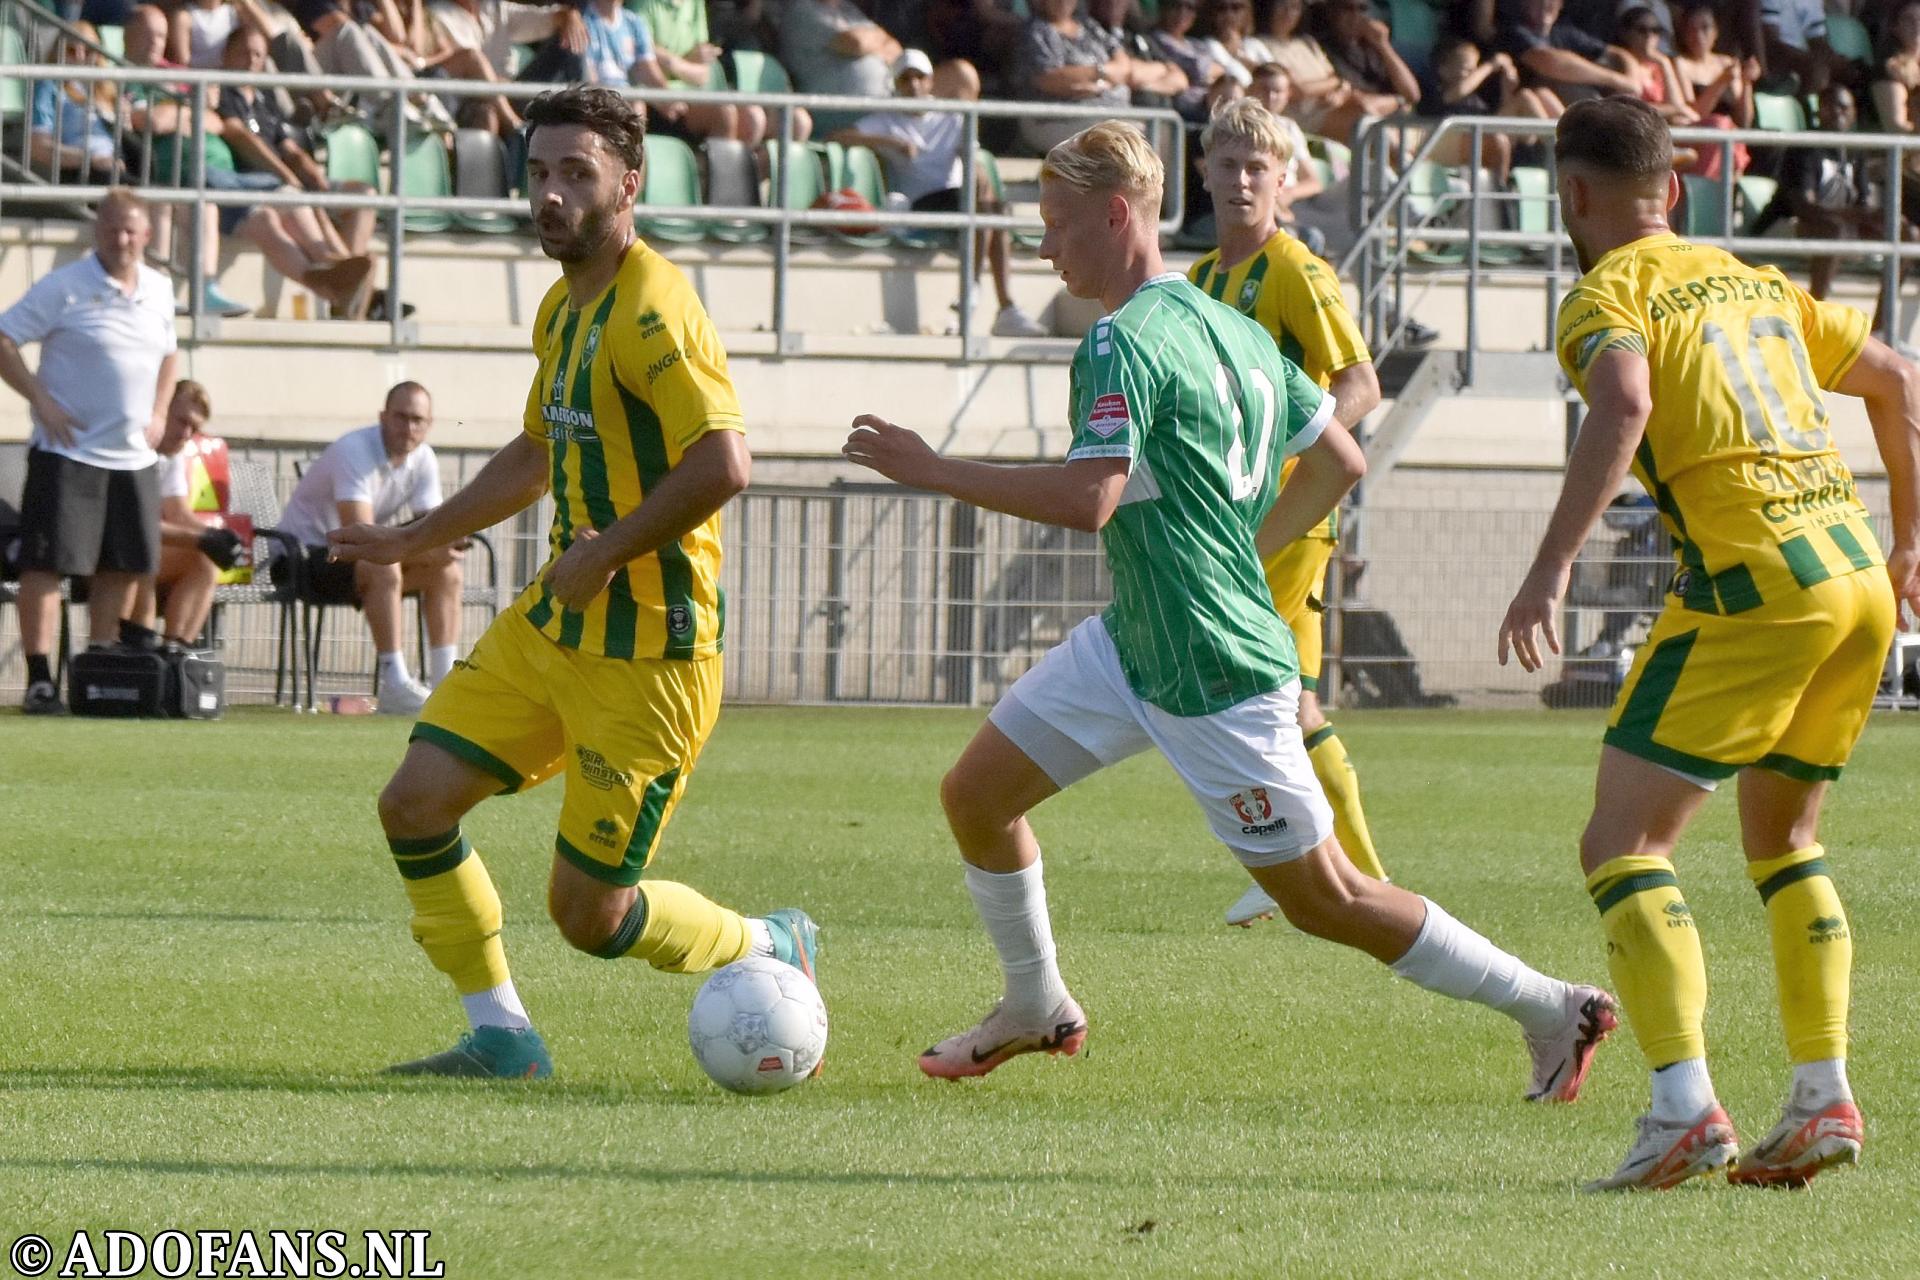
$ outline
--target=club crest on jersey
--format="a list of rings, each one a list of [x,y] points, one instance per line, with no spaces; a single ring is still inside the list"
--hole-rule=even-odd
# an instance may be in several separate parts
[[[1130,424],[1130,413],[1128,401],[1123,393],[1107,393],[1095,399],[1088,412],[1087,425],[1092,432],[1104,439],[1111,437]]]
[[[589,362],[595,357],[602,332],[602,326],[595,324],[588,331],[585,338],[582,357],[582,362]]]
[[[1260,285],[1260,280],[1249,278],[1243,285],[1240,294],[1238,307],[1243,311],[1247,311],[1253,307],[1258,296]]]
[[[693,629],[693,616],[690,608],[683,605],[674,605],[667,610],[666,623],[669,633],[677,636],[686,634]]]

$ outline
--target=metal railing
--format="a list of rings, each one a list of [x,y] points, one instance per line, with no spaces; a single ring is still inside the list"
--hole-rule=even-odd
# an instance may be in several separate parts
[[[1361,133],[1353,160],[1351,205],[1358,238],[1340,263],[1340,274],[1357,282],[1368,339],[1378,358],[1400,346],[1400,321],[1410,315],[1409,279],[1430,279],[1435,272],[1464,275],[1467,329],[1461,374],[1470,386],[1481,344],[1480,291],[1488,276],[1514,266],[1512,261],[1491,262],[1487,249],[1531,251],[1544,259],[1546,285],[1541,348],[1550,352],[1560,293],[1579,273],[1561,225],[1551,147],[1555,124],[1549,121],[1459,115],[1438,121],[1397,118],[1371,121]],[[1688,233],[1689,238],[1740,253],[1880,258],[1884,297],[1896,298],[1902,264],[1920,256],[1920,244],[1900,239],[1905,156],[1920,151],[1920,136],[1742,129],[1674,128],[1673,139],[1678,147],[1720,152],[1719,178],[1706,180],[1718,202],[1717,231]],[[1819,239],[1735,234],[1738,186],[1733,177],[1735,148],[1741,146],[1777,150],[1840,147],[1865,161],[1877,157],[1885,233],[1881,239]],[[1468,157],[1481,157],[1485,138],[1494,134],[1546,143],[1546,226],[1532,231],[1506,225],[1505,211],[1542,198],[1490,187],[1483,166],[1472,162],[1448,168],[1464,176],[1466,190],[1423,190],[1433,171],[1425,166],[1452,140],[1465,139]],[[1429,245],[1465,248],[1460,264],[1414,273],[1410,262]],[[1882,335],[1892,340],[1899,308],[1889,305],[1882,311]],[[1539,279],[1539,264],[1525,269]]]
[[[1085,107],[1031,102],[941,100],[634,88],[622,92],[636,102],[761,106],[778,116],[780,155],[793,153],[793,107],[815,112],[908,113],[935,111],[963,116],[961,207],[957,213],[788,209],[790,165],[774,164],[768,206],[646,205],[642,218],[761,224],[774,228],[770,327],[782,355],[801,349],[787,316],[794,229],[844,227],[850,222],[889,229],[958,231],[959,333],[963,359],[982,354],[972,326],[975,260],[974,229],[1040,230],[1037,218],[979,212],[977,201],[979,124],[985,118],[1072,120],[1124,119],[1137,122],[1168,162],[1164,231],[1176,231],[1184,199],[1186,133],[1177,114],[1166,109]],[[202,157],[209,125],[208,89],[229,85],[286,90],[295,94],[324,90],[386,105],[389,192],[361,194],[292,190],[261,192],[209,190],[204,164],[195,163],[191,181],[142,187],[142,198],[159,204],[192,206],[189,240],[198,265],[200,213],[208,206],[304,206],[321,209],[374,209],[385,215],[388,257],[387,287],[391,346],[411,346],[417,336],[403,317],[405,289],[405,219],[408,213],[433,212],[527,216],[525,199],[409,195],[402,173],[412,125],[400,105],[409,96],[528,99],[558,86],[509,82],[399,79],[49,64],[0,65],[0,79],[149,85],[182,98],[192,156]],[[106,185],[62,183],[57,162],[47,180],[0,180],[0,209],[16,204],[91,203],[105,193]],[[214,337],[219,329],[206,312],[197,269],[188,302],[195,336]],[[23,178],[30,178],[34,167],[27,140],[21,142]],[[123,118],[114,124],[116,152],[127,135]],[[143,143],[154,137],[150,115]]]

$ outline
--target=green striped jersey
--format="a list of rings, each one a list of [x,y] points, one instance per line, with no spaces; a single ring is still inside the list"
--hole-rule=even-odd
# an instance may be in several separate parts
[[[1275,612],[1253,539],[1276,499],[1283,461],[1313,444],[1333,416],[1334,400],[1277,350],[1270,336],[1254,321],[1210,298],[1176,272],[1147,280],[1116,312],[1098,321],[1075,355],[1071,376],[1072,443],[1067,460],[1125,457],[1132,463],[1121,503],[1101,533],[1115,597],[1103,617],[1134,693],[1173,715],[1205,715],[1281,687],[1299,674],[1291,633]]]

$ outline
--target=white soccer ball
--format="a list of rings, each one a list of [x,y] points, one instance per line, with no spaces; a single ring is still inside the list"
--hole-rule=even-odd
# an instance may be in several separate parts
[[[710,976],[697,994],[689,1011],[688,1028],[691,1051],[707,1075],[722,1087],[738,1093],[759,1094],[779,1092],[806,1081],[820,1062],[827,1042],[828,1020],[825,1005],[814,983],[796,967],[767,957],[749,957],[721,968]]]

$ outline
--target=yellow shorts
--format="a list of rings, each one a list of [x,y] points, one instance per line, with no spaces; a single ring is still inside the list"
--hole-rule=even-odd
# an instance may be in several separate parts
[[[609,884],[632,885],[640,879],[719,714],[723,664],[718,657],[695,661],[605,658],[565,648],[543,635],[516,609],[496,617],[465,662],[459,662],[428,700],[410,738],[438,747],[500,779],[504,793],[533,787],[565,769],[565,794],[556,841],[557,852],[582,871]]]
[[[1291,543],[1265,562],[1264,569],[1277,612],[1292,630],[1298,654],[1302,689],[1316,691],[1324,657],[1324,604],[1321,597],[1325,589],[1327,566],[1337,546],[1336,539],[1310,534]]]
[[[1838,778],[1867,719],[1895,627],[1894,599],[1886,573],[1879,567],[1820,582],[1793,596],[1731,616],[1696,612],[1669,603],[1640,649],[1616,702],[1605,743],[1709,784],[1753,765],[1808,782]]]

